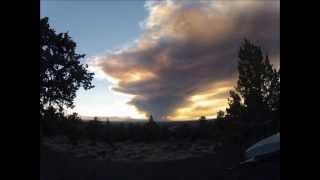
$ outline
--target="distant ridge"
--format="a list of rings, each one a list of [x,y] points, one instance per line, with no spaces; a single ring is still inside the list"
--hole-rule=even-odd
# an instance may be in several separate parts
[[[79,117],[83,120],[93,120],[95,117],[99,118],[97,119],[101,121],[106,121],[108,120],[113,121],[128,122],[137,122],[146,121],[146,119],[136,119],[128,117],[114,117],[98,116],[81,116]]]
[[[145,122],[148,120],[146,119],[136,119],[128,117],[116,117],[96,116],[80,116],[81,119],[87,121],[92,120],[96,117],[97,117],[99,121],[107,121],[108,119],[113,122]],[[196,122],[199,120],[197,119],[190,120],[186,119],[186,120],[173,121],[169,120],[156,120],[156,122],[165,123],[178,123],[176,124],[185,123],[191,123]],[[213,121],[216,119],[212,118],[214,119],[207,119],[207,121]]]

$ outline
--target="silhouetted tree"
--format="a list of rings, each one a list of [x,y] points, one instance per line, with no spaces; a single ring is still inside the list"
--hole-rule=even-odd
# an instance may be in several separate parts
[[[67,117],[67,120],[73,122],[77,122],[81,121],[80,117],[79,117],[78,113],[73,113]]]
[[[237,116],[244,113],[245,118],[243,119],[254,121],[263,121],[270,117],[268,116],[270,112],[275,111],[280,99],[280,71],[278,72],[274,69],[269,60],[268,56],[263,57],[262,51],[260,47],[255,45],[251,42],[245,39],[242,43],[238,55],[239,59],[238,64],[239,78],[237,82],[236,92],[231,90],[230,94],[229,107],[227,110],[228,116]],[[243,100],[243,104],[244,108],[240,108],[241,104],[241,97]],[[239,93],[240,95],[236,94]]]
[[[269,109],[269,110],[275,112],[280,111],[280,68],[277,72],[275,68],[274,70],[271,65],[269,63],[267,64],[268,70],[267,68],[268,72],[266,79],[266,83],[263,90],[264,98],[264,103],[265,101],[267,105]],[[268,59],[268,56],[265,58]]]
[[[143,139],[147,140],[148,142],[156,140],[158,140],[160,136],[160,129],[158,125],[154,120],[152,115],[150,115],[148,121],[145,125],[144,131],[145,133],[145,137]]]
[[[75,145],[78,144],[79,141],[82,136],[82,132],[79,128],[80,124],[81,124],[81,120],[77,113],[73,113],[65,118],[63,126],[64,132],[64,133],[69,139],[71,143]]]
[[[198,125],[199,129],[201,129],[205,128],[206,124],[207,126],[207,121],[205,116],[201,116],[199,119],[199,127]]]
[[[156,122],[154,120],[152,115],[150,115],[148,120],[147,125],[148,127],[153,128],[157,126]]]
[[[63,113],[56,110],[54,107],[50,106],[48,108],[43,111],[43,115],[40,115],[40,126],[42,129],[44,137],[45,136],[53,136],[62,133],[63,130],[61,125],[64,119],[65,118]]]
[[[200,121],[206,121],[206,117],[205,116],[201,116],[199,120]]]
[[[111,133],[111,126],[109,118],[108,117],[105,123],[104,134],[103,132],[104,136],[103,138],[104,140],[105,141],[110,144],[112,144]]]
[[[56,33],[54,29],[50,28],[47,17],[40,19],[40,111],[50,106],[58,107],[61,111],[64,106],[72,108],[73,106],[73,101],[76,96],[76,92],[81,86],[86,90],[94,87],[91,83],[93,77],[93,73],[89,73],[87,69],[88,66],[80,63],[80,59],[84,57],[84,54],[78,54],[75,52],[76,44],[67,33]]]
[[[101,124],[97,117],[94,117],[94,119],[88,122],[86,129],[88,138],[91,140],[92,144],[92,145],[96,145],[97,140],[100,138],[99,135],[99,130],[101,126]]]
[[[241,96],[240,98],[239,94],[234,91],[231,90],[229,93],[230,93],[230,97],[228,99],[228,104],[229,106],[226,110],[227,114],[226,116],[231,119],[235,119],[239,120],[241,117],[244,110],[244,106],[241,101]]]
[[[225,115],[224,111],[221,111],[221,110],[217,112],[217,119],[219,119],[219,120],[224,118],[225,116]]]
[[[239,51],[238,55],[239,59],[238,64],[239,77],[236,89],[241,95],[244,100],[244,105],[246,106],[246,110],[250,115],[250,119],[261,119],[263,111],[265,108],[263,102],[263,96],[262,92],[264,84],[264,74],[265,68],[264,60],[261,48],[255,45],[249,41],[245,39],[242,44]]]
[[[201,116],[199,119],[199,121],[195,134],[196,132],[195,137],[196,138],[209,138],[210,136],[210,134],[212,130],[210,128],[210,123],[206,118],[205,116]]]

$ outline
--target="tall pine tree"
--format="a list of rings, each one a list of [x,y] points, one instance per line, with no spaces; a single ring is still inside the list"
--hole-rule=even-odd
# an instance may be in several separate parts
[[[266,54],[265,58],[260,47],[255,45],[250,41],[245,39],[242,43],[238,55],[239,58],[238,65],[239,78],[237,82],[236,92],[230,92],[230,97],[235,102],[229,102],[229,107],[227,111],[229,117],[239,116],[239,112],[246,121],[261,122],[268,120],[273,117],[272,115],[276,112],[280,112],[280,69],[278,72],[271,64],[267,55]],[[240,113],[241,106],[240,97],[236,97],[238,92],[243,100],[243,109]],[[237,107],[239,109],[234,109]]]

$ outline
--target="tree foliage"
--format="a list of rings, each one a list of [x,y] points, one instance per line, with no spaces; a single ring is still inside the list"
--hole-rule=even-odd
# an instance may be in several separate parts
[[[245,39],[241,45],[238,55],[239,59],[238,64],[239,77],[236,89],[242,97],[246,108],[246,112],[254,119],[263,119],[266,113],[272,112],[278,110],[280,107],[280,70],[278,71],[273,67],[269,60],[268,55],[264,56],[260,47],[255,45],[250,41]]]
[[[76,96],[76,92],[81,86],[86,90],[94,87],[91,83],[93,77],[93,73],[88,72],[87,67],[89,66],[81,64],[80,60],[86,55],[76,53],[76,44],[67,33],[56,33],[54,29],[50,28],[47,17],[40,19],[40,111],[50,106],[58,107],[61,111],[63,107],[73,107],[73,101]]]
[[[226,116],[225,115],[224,111],[221,110],[217,112],[217,118],[215,119],[222,119]]]
[[[233,119],[237,119],[237,120],[241,118],[242,114],[244,111],[244,106],[242,102],[241,103],[241,98],[239,94],[234,91],[231,90],[229,93],[230,93],[230,97],[228,99],[228,104],[229,106],[226,110],[227,113],[227,117]]]

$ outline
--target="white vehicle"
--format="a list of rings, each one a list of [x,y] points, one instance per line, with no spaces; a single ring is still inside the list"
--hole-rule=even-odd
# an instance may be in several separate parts
[[[247,149],[245,155],[246,159],[244,163],[251,162],[268,158],[273,157],[276,155],[280,155],[280,133],[278,133],[273,135],[258,142]]]
[[[226,169],[229,170],[233,170],[237,168],[243,167],[250,164],[255,164],[264,160],[271,160],[280,157],[280,133],[277,133],[260,141],[253,145],[248,148],[245,152],[245,161],[244,161],[237,165],[233,167]]]

